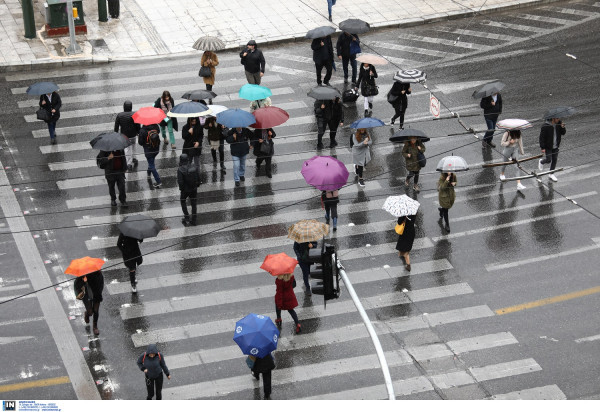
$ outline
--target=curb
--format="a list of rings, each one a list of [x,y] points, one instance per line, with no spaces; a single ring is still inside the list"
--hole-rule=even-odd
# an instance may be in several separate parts
[[[499,6],[484,6],[478,11],[466,11],[458,10],[445,13],[441,13],[414,18],[372,24],[371,28],[375,31],[378,29],[401,28],[413,27],[433,23],[452,20],[479,15],[486,15],[498,12],[503,12],[521,8],[529,7],[541,4],[558,2],[562,0],[515,0]],[[136,56],[121,58],[117,58],[105,56],[67,57],[58,60],[49,58],[36,60],[29,63],[21,63],[0,65],[0,73],[6,73],[20,71],[33,71],[39,69],[47,69],[74,66],[87,66],[108,64],[112,62],[145,60],[164,57],[180,57],[192,55],[196,55],[198,51],[191,52],[178,52],[165,55]],[[274,37],[269,40],[260,41],[261,47],[267,45],[278,45],[291,42],[306,41],[304,35],[284,36]],[[242,45],[227,47],[221,51],[228,51],[239,50]],[[338,28],[337,33],[341,33]]]

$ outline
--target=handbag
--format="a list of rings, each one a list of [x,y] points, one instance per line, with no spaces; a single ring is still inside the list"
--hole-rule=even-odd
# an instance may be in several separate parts
[[[271,153],[271,143],[267,140],[269,139],[264,139],[260,146],[260,152],[265,154],[270,155]]]
[[[255,363],[256,357],[252,356],[253,355],[248,355],[247,359],[246,357],[246,362],[247,366],[251,369],[253,368]]]
[[[351,40],[349,50],[350,48],[350,55],[353,55],[361,53],[361,49],[359,41],[352,41]]]
[[[399,97],[399,96],[392,94],[391,95],[391,90],[387,95],[387,99],[388,103],[393,104],[396,102]]]
[[[418,151],[417,156],[418,163],[421,168],[424,168],[426,165],[426,158],[423,152]]]
[[[41,108],[36,111],[36,115],[38,120],[42,120],[47,122],[50,121],[51,117],[51,115],[48,111],[43,108]]]
[[[395,228],[395,232],[399,235],[402,235],[404,231],[405,227],[406,220],[405,222],[405,220],[401,223],[403,224],[396,224]]]
[[[210,77],[212,76],[212,72],[209,66],[202,66],[199,71],[199,76],[202,77]]]
[[[375,85],[367,84],[365,88],[366,96],[374,96],[378,95],[378,86]]]

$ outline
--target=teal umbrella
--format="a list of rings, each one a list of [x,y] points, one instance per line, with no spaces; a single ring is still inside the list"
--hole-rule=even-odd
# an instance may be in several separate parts
[[[252,101],[265,99],[266,98],[272,96],[272,91],[268,88],[263,86],[252,84],[246,84],[240,88],[239,93],[239,97],[246,100]]]

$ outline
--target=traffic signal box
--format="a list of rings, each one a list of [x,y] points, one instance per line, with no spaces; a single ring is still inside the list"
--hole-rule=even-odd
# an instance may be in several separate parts
[[[309,261],[317,266],[311,267],[310,276],[318,281],[311,283],[312,294],[324,295],[325,307],[327,300],[337,299],[340,293],[339,282],[339,276],[337,264],[337,258],[334,246],[323,242],[321,248],[309,249]]]

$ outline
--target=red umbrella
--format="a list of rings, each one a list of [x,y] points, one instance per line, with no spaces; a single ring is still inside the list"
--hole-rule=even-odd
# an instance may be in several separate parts
[[[289,114],[284,110],[280,108],[273,106],[269,106],[267,107],[263,107],[256,110],[252,113],[255,117],[257,122],[250,126],[259,129],[265,129],[275,127],[280,125],[286,122],[289,118]]]
[[[142,107],[132,115],[133,122],[144,125],[149,125],[161,123],[165,118],[166,116],[162,109],[151,107]]]
[[[93,258],[87,256],[82,258],[73,260],[65,271],[66,274],[70,274],[79,277],[95,272],[101,269],[105,262],[103,259]]]
[[[276,276],[293,273],[298,261],[284,253],[278,253],[280,254],[267,255],[263,263],[260,268],[270,273],[271,275]]]

